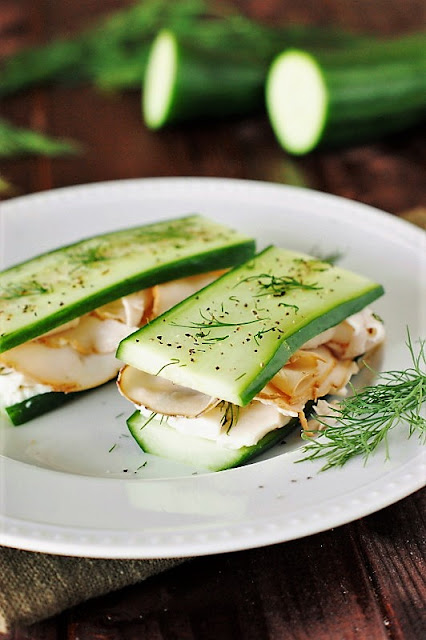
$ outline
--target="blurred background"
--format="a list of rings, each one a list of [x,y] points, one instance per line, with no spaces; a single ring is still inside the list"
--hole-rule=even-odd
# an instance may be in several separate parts
[[[1,194],[4,198],[52,188],[105,180],[159,176],[214,176],[266,180],[314,188],[361,201],[397,214],[425,207],[425,182],[426,44],[426,5],[424,0],[324,0],[205,0],[0,0],[0,162]],[[325,123],[325,139],[300,152],[287,148],[275,131],[265,101],[265,88],[274,62],[281,53],[293,48],[308,52],[323,71],[333,120]],[[151,74],[152,93],[177,91],[170,121],[148,125],[141,109],[142,86],[153,42],[164,27],[170,32],[177,54],[176,88],[170,78],[172,61],[158,56]],[[296,101],[293,110],[301,111],[297,127],[308,134],[317,115],[312,107],[305,116]],[[293,94],[305,70],[297,68],[296,86],[288,85],[270,110],[286,109],[286,96]],[[312,106],[318,96],[308,94],[303,104]],[[329,136],[338,129],[337,142]]]

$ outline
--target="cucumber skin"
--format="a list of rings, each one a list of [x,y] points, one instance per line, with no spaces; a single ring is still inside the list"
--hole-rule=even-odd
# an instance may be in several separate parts
[[[156,131],[164,126],[186,121],[236,116],[257,111],[261,108],[263,99],[263,84],[267,65],[218,57],[212,63],[212,55],[187,44],[175,36],[176,58],[176,75],[166,109],[161,120],[155,124],[151,123],[145,101],[147,94],[144,81],[142,99],[142,113],[146,127]],[[220,69],[220,80],[218,80],[218,65]]]
[[[167,32],[173,39],[175,44],[177,58],[177,72],[170,99],[161,121],[152,125],[145,106],[144,96],[146,83],[144,79],[142,95],[142,112],[146,126],[154,131],[179,122],[241,116],[264,111],[264,84],[269,64],[286,46],[306,46],[308,42],[318,49],[342,48],[353,46],[370,39],[364,36],[311,26],[291,26],[287,28],[269,32],[265,30],[261,52],[252,39],[237,32],[230,43],[228,34],[221,47],[220,39],[200,46],[200,27],[193,35],[181,37],[176,31],[168,29],[160,31],[158,37]],[[148,68],[151,53],[156,43],[154,39],[148,58],[144,77],[148,77]]]
[[[193,215],[115,232],[89,238],[37,256],[0,272],[0,289],[3,280],[8,286],[13,280],[14,274],[35,269],[31,276],[26,276],[27,281],[37,277],[37,265],[45,259],[54,260],[64,252],[77,250],[87,242],[97,241],[106,242],[112,237],[137,232],[147,232],[170,225],[182,225],[181,234],[184,239],[184,226],[192,223],[201,227],[212,225],[217,229],[221,228],[231,236],[235,235],[235,240],[223,246],[212,246],[203,251],[200,241],[200,249],[184,257],[176,256],[164,264],[156,264],[140,272],[129,274],[117,281],[98,289],[95,293],[82,294],[71,303],[63,305],[62,298],[59,304],[38,312],[38,318],[31,320],[33,313],[23,314],[22,309],[27,298],[31,306],[34,302],[34,295],[16,297],[17,301],[16,315],[20,318],[25,317],[27,321],[14,329],[0,333],[0,353],[19,345],[111,301],[139,290],[174,279],[188,276],[206,271],[228,267],[248,259],[254,252],[255,241],[201,216]],[[3,301],[3,311],[10,315],[16,300]],[[44,293],[38,296],[40,303],[44,304]],[[52,299],[56,294],[50,294],[46,297]],[[144,243],[141,241],[141,255]],[[0,299],[0,313],[2,304]],[[186,239],[190,237],[189,232]]]
[[[53,391],[37,395],[5,408],[6,413],[14,426],[19,426],[29,421],[61,406],[77,395],[76,393],[66,393]]]
[[[426,108],[426,54],[423,59],[419,58],[409,61],[397,61],[383,62],[372,65],[367,64],[345,69],[329,66],[325,63],[320,65],[329,95],[329,104],[323,130],[319,142],[322,145],[336,146],[345,142],[373,140],[411,127],[425,120]]]
[[[132,436],[144,452],[166,458],[192,466],[200,467],[210,471],[220,471],[239,466],[272,447],[293,430],[298,425],[298,419],[294,418],[286,425],[267,434],[255,445],[238,449],[228,449],[218,445],[213,441],[183,434],[165,424],[161,424],[154,419],[141,429],[147,419],[139,411],[135,411],[127,420],[127,425]],[[169,448],[172,443],[172,450]]]
[[[330,314],[325,314],[314,320],[287,339],[277,350],[272,358],[267,364],[259,375],[251,384],[246,387],[241,395],[243,406],[249,403],[254,397],[271,379],[281,368],[293,353],[309,340],[318,335],[329,328],[338,324],[348,317],[362,310],[379,297],[384,294],[384,288],[379,285],[363,295],[331,309],[331,313],[334,321],[330,322]]]
[[[417,34],[399,39],[368,44],[332,53],[293,49],[280,54],[271,65],[266,82],[266,105],[272,127],[281,146],[292,155],[303,155],[318,147],[333,148],[354,143],[372,142],[391,134],[407,130],[424,121],[426,116],[426,34]],[[283,135],[271,116],[272,107],[268,97],[273,69],[285,56],[295,52],[309,56],[321,75],[327,91],[328,103],[322,127],[306,148],[297,151],[287,145]]]

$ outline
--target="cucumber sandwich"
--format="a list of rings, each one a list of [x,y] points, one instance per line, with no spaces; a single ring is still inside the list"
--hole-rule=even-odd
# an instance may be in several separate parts
[[[0,272],[0,407],[4,408],[14,424],[20,424],[57,406],[78,392],[96,387],[116,377],[120,366],[115,354],[119,341],[142,325],[214,279],[225,268],[244,261],[254,254],[254,241],[246,236],[198,215],[192,215],[175,219],[92,237],[38,256]]]
[[[358,370],[357,358],[379,344],[384,338],[383,324],[367,305],[383,294],[383,288],[370,280],[307,255],[274,247],[269,247],[248,261],[234,268],[121,341],[116,356],[125,363],[117,381],[120,392],[135,405],[136,410],[128,421],[130,432],[144,451],[215,471],[237,466],[282,439],[284,433],[299,423],[308,431],[307,409],[315,404],[324,410],[324,396],[344,394],[347,383]]]

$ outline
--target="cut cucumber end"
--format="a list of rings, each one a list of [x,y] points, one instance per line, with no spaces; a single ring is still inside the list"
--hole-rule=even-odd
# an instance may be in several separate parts
[[[143,85],[142,110],[145,123],[150,129],[157,129],[163,126],[167,119],[170,110],[175,82],[177,66],[177,44],[174,36],[169,30],[162,30],[155,39],[152,45],[149,55]]]
[[[328,94],[322,72],[315,59],[305,51],[291,50],[285,52],[276,58],[269,71],[266,83],[266,103],[270,123],[279,142],[286,151],[293,154],[299,155],[309,152],[316,146],[320,139],[325,126],[328,103]]]

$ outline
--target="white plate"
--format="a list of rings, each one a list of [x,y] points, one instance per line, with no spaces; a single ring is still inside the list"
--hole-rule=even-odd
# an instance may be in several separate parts
[[[153,458],[148,458],[126,434],[125,418],[130,412],[128,404],[117,395],[113,383],[17,429],[4,422],[0,425],[0,544],[44,552],[97,557],[165,557],[215,553],[267,545],[311,534],[354,520],[401,499],[422,486],[426,479],[425,454],[416,438],[407,439],[407,428],[396,429],[390,440],[391,459],[386,462],[383,448],[365,464],[357,458],[341,469],[318,473],[320,464],[309,462],[294,464],[300,455],[298,439],[293,437],[287,448],[275,449],[268,458],[231,471],[193,475],[192,469]],[[410,363],[405,341],[407,325],[413,338],[421,336],[426,325],[426,235],[409,224],[364,205],[311,191],[262,183],[215,179],[182,178],[125,181],[69,188],[12,200],[1,205],[1,229],[5,266],[81,237],[155,220],[199,212],[240,229],[257,238],[259,247],[272,243],[305,251],[344,252],[342,264],[384,284],[387,294],[373,306],[386,322],[388,335],[383,368],[406,368]]]

